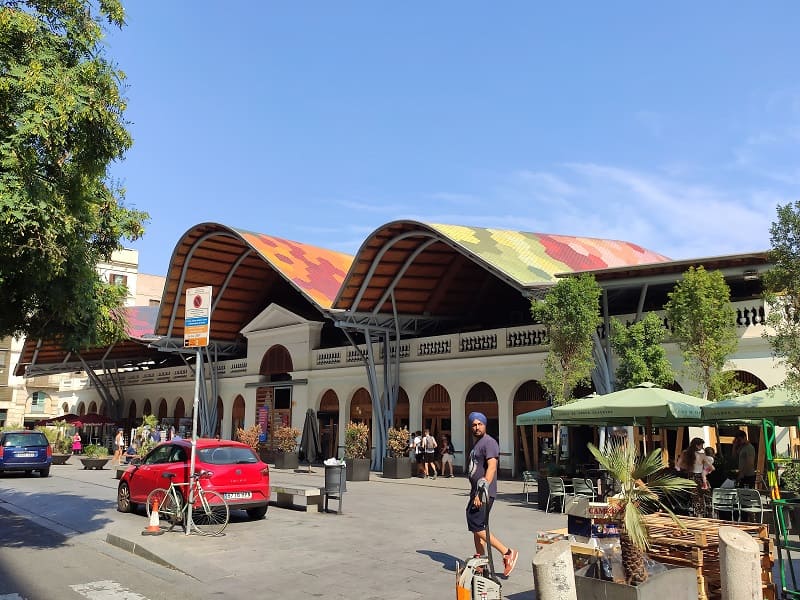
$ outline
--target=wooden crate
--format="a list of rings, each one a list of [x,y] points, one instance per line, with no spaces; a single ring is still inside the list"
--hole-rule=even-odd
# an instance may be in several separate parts
[[[668,564],[694,568],[697,574],[698,592],[699,600],[720,600],[719,526],[735,527],[750,534],[759,544],[761,555],[763,594],[764,599],[772,600],[776,599],[776,589],[772,579],[772,568],[774,561],[773,547],[769,535],[768,527],[763,524],[739,523],[717,519],[690,517],[679,517],[686,529],[679,528],[669,515],[662,512],[644,516],[652,543],[649,554],[654,560]]]

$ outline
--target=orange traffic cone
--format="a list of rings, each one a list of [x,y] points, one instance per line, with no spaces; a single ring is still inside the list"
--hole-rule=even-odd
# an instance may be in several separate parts
[[[154,498],[153,506],[151,511],[149,525],[140,534],[149,536],[153,535],[160,535],[165,532],[160,527],[158,509],[158,500]]]

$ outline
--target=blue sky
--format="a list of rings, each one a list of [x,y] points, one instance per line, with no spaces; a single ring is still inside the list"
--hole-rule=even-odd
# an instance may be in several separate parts
[[[152,214],[145,237],[136,243],[142,272],[164,275],[177,239],[195,223],[214,221],[354,254],[369,233],[390,220],[403,219],[628,240],[679,259],[768,249],[775,205],[800,200],[800,37],[796,32],[800,3],[645,2],[283,2],[127,0],[127,27],[108,33],[107,53],[127,75],[128,118],[135,145],[111,173],[127,188],[127,203]]]

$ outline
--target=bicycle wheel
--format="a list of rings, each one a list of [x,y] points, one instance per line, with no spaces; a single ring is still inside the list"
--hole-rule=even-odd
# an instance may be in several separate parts
[[[176,502],[175,495],[166,489],[160,488],[156,488],[149,493],[147,500],[147,515],[150,516],[154,502],[158,500],[158,508],[159,518],[163,519],[173,526],[181,520],[182,514],[180,499]]]
[[[199,532],[208,535],[221,535],[228,523],[229,519],[229,507],[221,495],[213,491],[203,490],[199,492],[199,497],[195,500],[192,512],[192,520],[194,525]]]

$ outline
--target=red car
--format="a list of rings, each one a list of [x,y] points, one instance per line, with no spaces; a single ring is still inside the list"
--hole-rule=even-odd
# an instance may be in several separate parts
[[[267,512],[270,496],[269,466],[261,460],[249,446],[235,441],[199,438],[197,444],[196,471],[208,471],[212,475],[199,479],[203,488],[217,492],[225,498],[231,510],[245,510],[251,519],[262,519]],[[169,479],[163,477],[163,472],[175,473],[173,481],[177,483],[186,483],[189,477],[191,453],[191,441],[181,439],[163,443],[154,448],[137,464],[131,465],[120,478],[117,502],[119,512],[130,512],[136,510],[137,506],[146,502],[148,495],[154,488],[169,488]]]

